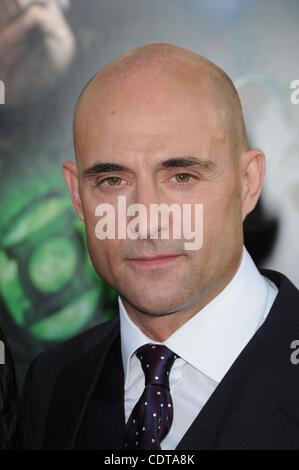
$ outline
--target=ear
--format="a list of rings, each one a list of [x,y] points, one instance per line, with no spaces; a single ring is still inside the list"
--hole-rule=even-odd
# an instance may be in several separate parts
[[[63,169],[64,175],[71,197],[73,204],[79,218],[83,221],[84,217],[79,191],[78,170],[77,166],[74,162],[70,161],[65,161],[63,164]]]
[[[251,149],[243,154],[241,158],[241,174],[242,196],[242,217],[244,222],[246,217],[255,207],[260,196],[264,180],[265,172],[265,154],[259,149]]]

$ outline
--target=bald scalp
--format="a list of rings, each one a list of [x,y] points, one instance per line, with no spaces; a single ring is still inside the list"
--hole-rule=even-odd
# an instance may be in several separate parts
[[[73,124],[73,132],[75,152],[77,159],[80,152],[80,135],[81,125],[88,117],[88,110],[94,101],[94,97],[105,87],[114,87],[118,89],[122,80],[131,80],[137,78],[143,73],[150,73],[157,70],[167,78],[181,81],[187,85],[191,82],[196,85],[203,85],[209,89],[213,98],[213,109],[219,126],[219,130],[228,140],[234,161],[238,161],[239,155],[248,149],[248,141],[239,95],[231,79],[222,69],[206,58],[186,49],[174,45],[161,43],[153,43],[130,50],[100,69],[89,81],[80,95],[76,105]]]

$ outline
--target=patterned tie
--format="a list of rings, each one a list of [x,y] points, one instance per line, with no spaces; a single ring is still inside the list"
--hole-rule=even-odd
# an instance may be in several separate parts
[[[178,356],[165,346],[161,345],[146,344],[136,351],[136,355],[141,362],[142,367],[145,377],[145,388],[140,398],[133,409],[126,426],[125,449],[144,449],[148,450],[161,449],[160,444],[171,428],[173,417],[173,406],[169,386],[169,375],[174,362]]]

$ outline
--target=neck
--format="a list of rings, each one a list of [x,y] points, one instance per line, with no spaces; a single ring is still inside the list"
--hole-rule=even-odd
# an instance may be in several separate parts
[[[211,302],[228,284],[232,279],[237,271],[240,264],[241,256],[238,261],[231,270],[227,271],[224,275],[202,292],[199,300],[187,308],[179,310],[173,313],[162,316],[157,316],[147,315],[137,309],[125,299],[121,298],[125,308],[130,318],[144,334],[154,341],[163,342],[173,333]]]

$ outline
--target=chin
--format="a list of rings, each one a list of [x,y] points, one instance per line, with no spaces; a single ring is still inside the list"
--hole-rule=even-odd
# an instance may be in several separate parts
[[[183,300],[176,297],[176,295],[169,290],[163,289],[163,292],[155,290],[155,292],[152,288],[151,292],[141,291],[137,293],[136,291],[133,293],[124,293],[124,296],[130,304],[134,306],[134,308],[149,315],[154,316],[164,316],[169,314],[174,313],[182,306]]]

